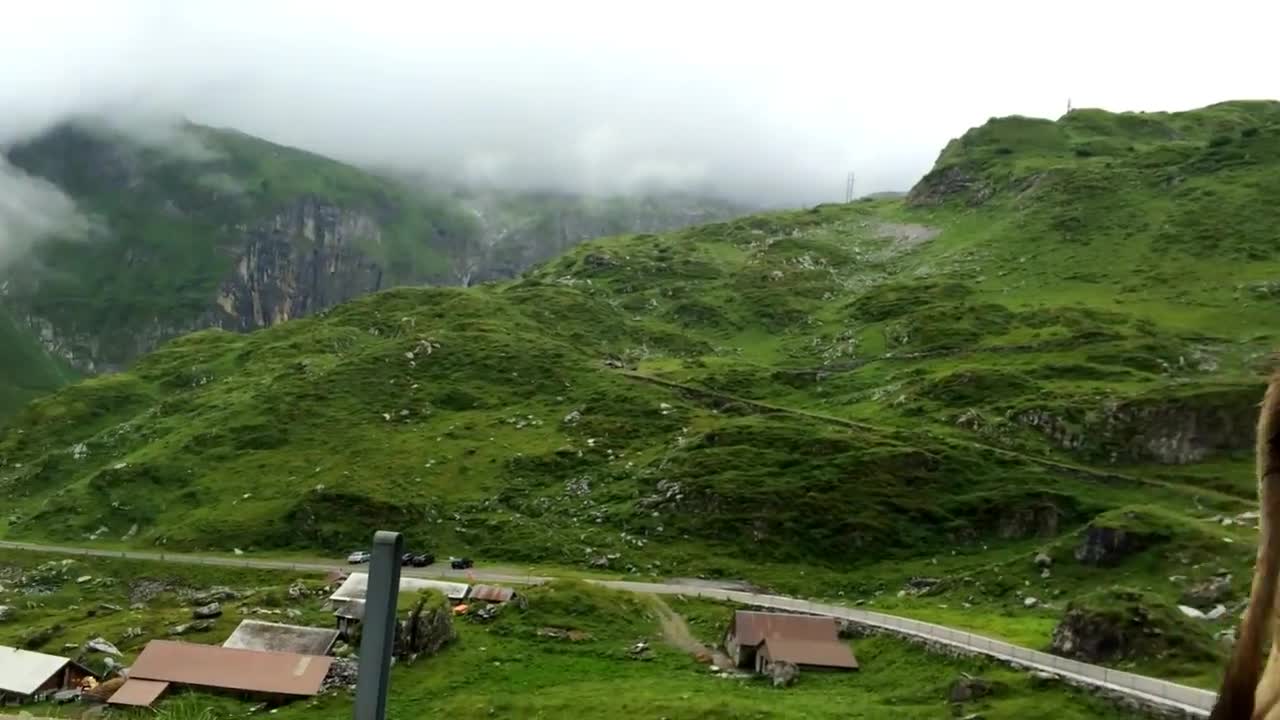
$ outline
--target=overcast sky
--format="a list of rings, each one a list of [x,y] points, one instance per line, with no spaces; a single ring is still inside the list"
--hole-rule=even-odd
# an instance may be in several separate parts
[[[708,186],[743,199],[792,205],[842,199],[845,173],[856,170],[860,192],[908,188],[929,167],[946,141],[992,116],[1014,113],[1057,118],[1068,103],[1118,110],[1187,109],[1231,98],[1280,98],[1280,74],[1275,73],[1274,38],[1279,2],[1181,3],[1135,1],[810,2],[558,2],[203,0],[40,1],[7,4],[0,21],[0,143],[29,134],[73,112],[176,112],[198,122],[232,127],[355,162],[392,164],[474,179],[607,193],[651,180]]]

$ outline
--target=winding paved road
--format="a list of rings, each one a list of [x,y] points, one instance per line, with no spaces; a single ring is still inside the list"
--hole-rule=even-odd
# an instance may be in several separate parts
[[[963,652],[988,656],[1022,668],[1051,673],[1070,682],[1190,718],[1207,718],[1216,697],[1215,693],[1158,679],[1071,660],[956,629],[876,612],[782,596],[768,595],[689,584],[598,580],[587,581],[628,592],[694,596],[749,605],[824,615],[848,620],[865,627],[936,645],[952,647]],[[286,571],[325,572],[345,567],[340,563],[316,563],[142,551],[120,551],[18,542],[0,541],[0,548],[90,557],[102,557]],[[474,569],[462,571],[439,567],[403,569],[405,575],[515,584],[539,584],[553,578]]]

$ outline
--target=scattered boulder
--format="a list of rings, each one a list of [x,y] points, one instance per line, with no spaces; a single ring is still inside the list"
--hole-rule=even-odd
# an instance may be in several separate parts
[[[359,665],[358,660],[348,657],[338,657],[332,663],[322,685],[322,690],[340,689],[351,690],[357,686]]]
[[[1034,558],[1035,565],[1042,568],[1047,568],[1051,566],[1053,562],[1052,557],[1044,552],[1038,552]]]
[[[911,578],[906,581],[904,589],[906,594],[915,595],[929,595],[942,589],[942,581],[940,578],[928,577],[921,577],[917,576]]]
[[[1183,605],[1179,605],[1178,608],[1184,615],[1190,618],[1200,620],[1206,619],[1206,614],[1195,608]]]
[[[15,618],[16,612],[12,606],[4,605],[0,605],[0,622],[5,622]]]
[[[132,609],[140,609],[134,606],[142,605],[144,609],[146,604],[161,594],[171,589],[170,585],[164,581],[144,578],[130,582],[130,600]]]
[[[122,636],[123,640],[127,640],[143,636],[143,631],[141,627],[129,627],[124,632]]]
[[[1121,528],[1090,525],[1086,530],[1084,539],[1074,552],[1074,557],[1082,563],[1097,566],[1113,566],[1118,564],[1125,558],[1146,548],[1151,538],[1145,535]]]
[[[654,659],[650,645],[646,641],[641,641],[634,644],[628,651],[629,655],[634,659],[647,661]]]
[[[198,605],[206,605],[231,600],[239,599],[241,594],[230,588],[223,586],[216,586],[207,590],[196,593],[191,596],[191,603]]]
[[[192,615],[194,619],[210,619],[222,616],[222,607],[220,603],[216,602],[212,602],[192,609]]]
[[[599,270],[612,267],[616,265],[615,260],[607,255],[600,253],[590,253],[585,255],[582,261],[582,265],[584,269],[593,270]]]
[[[590,567],[598,569],[607,569],[609,566],[609,559],[605,556],[598,556],[590,560],[589,565]]]
[[[293,600],[300,600],[305,598],[308,594],[308,590],[304,582],[300,580],[295,580],[289,587],[287,593],[289,598]]]
[[[575,425],[580,421],[582,416],[581,412],[577,410],[573,410],[563,418],[563,424],[568,425]]]
[[[1183,593],[1180,599],[1183,604],[1198,608],[1208,608],[1225,601],[1230,597],[1232,590],[1231,583],[1232,575],[1219,575],[1208,579],[1189,588]]]
[[[544,627],[537,630],[537,635],[541,637],[548,637],[568,640],[572,642],[581,642],[593,638],[589,633],[579,630],[569,630],[560,628],[548,627]]]
[[[1211,610],[1204,615],[1207,620],[1218,620],[1227,614],[1227,610],[1224,605],[1218,604]]]
[[[954,703],[967,702],[994,694],[1002,687],[998,684],[980,677],[974,677],[963,673],[960,678],[956,679],[951,685],[948,691],[948,701]]]
[[[91,652],[97,652],[118,657],[123,657],[122,653],[113,644],[101,637],[97,637],[90,640],[85,643],[85,650]]]
[[[200,632],[205,632],[211,630],[215,627],[215,623],[211,620],[206,619],[204,620],[196,620],[192,622],[181,624],[170,628],[169,634],[173,636],[180,636]]]
[[[489,622],[496,618],[499,614],[502,606],[498,604],[490,604],[482,607],[476,612],[469,616],[473,621],[480,622]]]
[[[796,680],[800,672],[798,666],[792,663],[784,661],[774,661],[768,666],[766,673],[775,688],[783,688],[791,686]]]
[[[1024,607],[1029,609],[1037,607],[1039,605],[1039,601],[1037,598],[1028,596],[1023,601]]]

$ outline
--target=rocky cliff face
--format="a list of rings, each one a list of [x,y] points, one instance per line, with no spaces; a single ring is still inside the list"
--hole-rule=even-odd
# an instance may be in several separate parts
[[[95,238],[48,238],[9,269],[0,268],[0,304],[49,353],[85,373],[113,372],[176,336],[213,326],[242,333],[303,317],[386,287],[409,284],[468,284],[513,276],[577,243],[598,236],[676,228],[739,214],[742,209],[721,201],[680,196],[653,198],[588,198],[552,193],[495,193],[474,197],[445,193],[430,183],[413,184],[231,131],[183,124],[165,141],[143,140],[89,124],[70,124],[3,151],[2,160],[61,189],[93,224]]]
[[[1261,396],[1261,388],[1249,385],[1199,391],[1169,398],[1148,398],[1126,401],[1106,400],[1093,407],[1074,407],[1053,411],[1036,409],[1022,412],[1015,418],[1018,422],[1041,432],[1056,446],[1095,461],[1111,463],[1144,462],[1178,465],[1200,462],[1217,453],[1246,450],[1252,445],[1257,398]]]
[[[305,197],[290,205],[265,222],[242,229],[243,243],[237,252],[232,271],[222,282],[217,295],[218,325],[229,330],[248,331],[301,317],[383,288],[384,269],[364,249],[379,247],[383,241],[383,231],[378,221],[368,213],[338,206],[317,197]]]

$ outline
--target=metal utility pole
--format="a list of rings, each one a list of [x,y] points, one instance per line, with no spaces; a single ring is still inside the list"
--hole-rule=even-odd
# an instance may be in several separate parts
[[[399,532],[379,531],[374,534],[367,585],[360,651],[354,720],[385,720],[390,671],[396,626],[396,608],[399,591],[401,568],[400,560],[403,550],[404,540]]]
[[[845,202],[847,203],[851,202],[854,198],[855,176],[854,172],[849,172],[847,176],[846,185]]]

